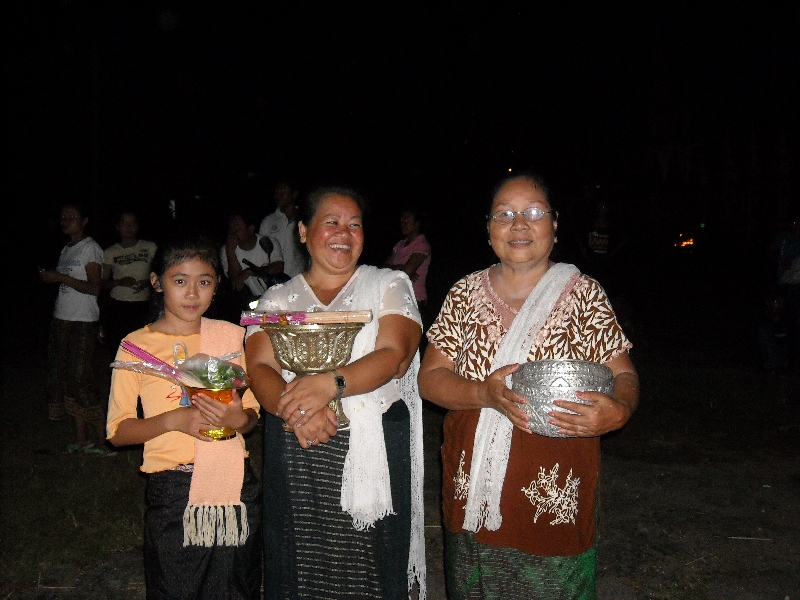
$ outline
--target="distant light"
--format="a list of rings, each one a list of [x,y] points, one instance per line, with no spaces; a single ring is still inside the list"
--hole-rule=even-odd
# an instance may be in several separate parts
[[[700,228],[704,228],[705,227],[705,223],[701,222],[700,224]]]
[[[512,172],[512,168],[508,168],[508,172]]]
[[[694,240],[692,234],[686,234],[680,233],[678,242],[674,244],[674,247],[679,248],[686,249],[690,249],[694,244]]]

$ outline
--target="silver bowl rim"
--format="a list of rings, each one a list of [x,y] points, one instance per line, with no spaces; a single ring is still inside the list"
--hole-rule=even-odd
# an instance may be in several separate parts
[[[577,364],[586,365],[605,373],[605,372],[612,373],[610,367],[601,363],[579,359],[539,359],[520,363],[520,369],[514,373],[520,372],[519,371],[524,368],[528,371],[529,365],[548,365],[571,364]]]

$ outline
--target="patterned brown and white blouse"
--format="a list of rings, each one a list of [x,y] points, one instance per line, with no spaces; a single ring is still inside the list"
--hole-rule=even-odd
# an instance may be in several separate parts
[[[593,547],[595,542],[596,497],[600,457],[599,438],[552,438],[534,434],[528,435],[514,428],[500,506],[503,522],[497,531],[480,530],[474,537],[480,542],[495,546],[510,547],[540,556],[562,556],[579,554]],[[517,313],[492,290],[487,269],[465,276],[450,289],[437,318],[427,333],[428,341],[453,362],[455,372],[468,379],[483,380],[490,374],[491,362]],[[568,283],[530,349],[528,360],[551,359],[578,359],[604,363],[632,347],[617,321],[610,303],[602,287],[587,275],[577,274]],[[448,411],[444,425],[444,442],[442,447],[444,523],[450,532],[462,533],[474,437],[480,410]]]

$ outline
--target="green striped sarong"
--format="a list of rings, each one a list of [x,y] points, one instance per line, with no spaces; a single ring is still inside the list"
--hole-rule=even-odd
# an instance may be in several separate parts
[[[449,600],[511,600],[515,599],[558,600],[595,600],[596,546],[581,554],[573,556],[536,556],[515,549],[490,546],[476,542],[472,533],[451,533],[445,530],[444,546],[446,581]]]

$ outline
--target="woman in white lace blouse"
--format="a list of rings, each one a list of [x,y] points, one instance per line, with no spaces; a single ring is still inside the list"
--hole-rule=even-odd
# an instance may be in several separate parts
[[[268,598],[310,597],[315,598],[405,598],[416,582],[424,598],[425,574],[422,496],[421,405],[416,385],[421,322],[410,280],[404,272],[358,264],[364,244],[363,201],[353,190],[333,187],[315,190],[300,211],[299,234],[311,257],[309,269],[284,284],[271,287],[260,299],[257,311],[372,311],[374,319],[357,334],[349,364],[334,372],[294,379],[294,374],[280,370],[268,335],[256,325],[248,330],[246,357],[253,391],[266,411],[264,438],[265,589]],[[337,430],[336,419],[327,404],[339,394],[351,427],[345,431]]]

